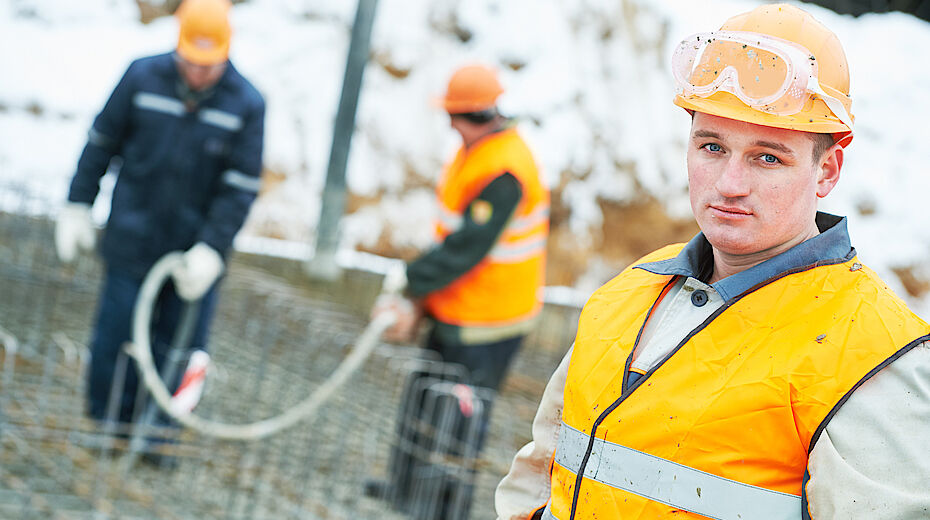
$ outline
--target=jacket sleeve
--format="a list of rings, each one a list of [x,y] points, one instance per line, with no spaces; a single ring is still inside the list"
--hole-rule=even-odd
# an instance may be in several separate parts
[[[263,149],[265,105],[263,100],[256,92],[254,98],[250,98],[251,107],[244,115],[242,128],[234,139],[227,167],[221,174],[216,194],[211,202],[206,221],[198,236],[198,241],[204,242],[225,256],[236,234],[243,224],[251,206],[259,191]]]
[[[495,495],[495,506],[498,520],[529,520],[548,503],[551,492],[551,463],[556,449],[561,422],[564,399],[564,390],[570,358],[573,351],[573,347],[568,351],[551,377],[544,392],[532,426],[532,441],[519,450],[513,460],[510,470],[497,487]]]
[[[448,235],[442,242],[409,264],[407,269],[408,291],[411,296],[420,297],[449,285],[481,262],[492,248],[510,220],[522,198],[522,187],[514,175],[505,172],[490,182],[469,204],[464,213],[461,227]],[[491,208],[490,217],[487,221],[475,221],[473,210],[480,200]]]
[[[79,159],[77,169],[70,186],[68,201],[93,204],[99,190],[99,180],[106,172],[113,157],[120,154],[123,141],[129,129],[132,106],[132,99],[136,89],[134,78],[139,62],[133,62],[114,89],[101,112],[97,115],[88,133],[88,140]]]
[[[883,369],[854,391],[832,418],[816,443],[810,455],[808,465],[809,479],[805,488],[808,504],[804,517],[814,520],[884,519],[913,520],[930,518],[930,452],[927,445],[930,440],[930,341],[915,347]]]

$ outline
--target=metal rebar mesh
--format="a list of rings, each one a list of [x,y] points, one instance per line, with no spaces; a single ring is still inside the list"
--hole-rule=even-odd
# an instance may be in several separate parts
[[[414,507],[392,508],[390,497],[370,498],[362,492],[367,478],[385,478],[391,471],[390,453],[401,444],[398,427],[417,427],[426,431],[436,449],[424,471],[441,472],[444,478],[475,480],[470,519],[493,518],[493,490],[517,449],[529,440],[530,424],[547,378],[571,341],[578,310],[547,308],[539,330],[525,343],[495,404],[481,455],[455,444],[472,427],[447,421],[420,425],[411,417],[399,425],[405,385],[414,372],[450,370],[421,349],[383,344],[343,388],[311,418],[273,436],[254,442],[223,441],[174,428],[136,429],[136,439],[159,434],[167,441],[138,450],[128,425],[100,425],[85,417],[84,373],[102,268],[96,259],[86,256],[70,267],[60,265],[55,256],[52,223],[43,216],[53,212],[25,188],[7,187],[0,191],[0,403],[0,518],[44,519],[151,518],[167,519],[408,518],[428,513],[434,479],[425,473],[414,487]],[[223,286],[208,348],[215,364],[197,414],[227,423],[244,423],[272,417],[295,405],[323,383],[351,348],[364,326],[380,280],[369,273],[350,273],[338,285],[314,286],[301,279],[293,262],[235,254]],[[458,405],[446,381],[433,381],[426,394],[437,417],[448,417]],[[145,454],[161,455],[171,466],[140,463]],[[121,360],[127,370],[135,370],[128,358]]]

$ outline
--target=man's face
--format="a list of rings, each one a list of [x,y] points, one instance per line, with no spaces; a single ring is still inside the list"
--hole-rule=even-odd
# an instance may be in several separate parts
[[[702,113],[694,113],[687,157],[691,206],[698,224],[710,243],[719,252],[733,256],[778,254],[817,234],[814,220],[817,208],[817,198],[826,196],[838,180],[843,154],[832,149],[826,155],[826,160],[812,160],[813,142],[810,136],[803,132],[757,125]]]
[[[466,148],[478,141],[486,132],[486,125],[479,125],[471,122],[464,118],[453,115],[450,115],[450,127],[456,130],[462,137],[463,143]]]
[[[177,62],[178,69],[184,81],[191,90],[195,91],[201,91],[211,87],[217,83],[226,69],[226,62],[210,65],[200,65],[192,63],[184,59],[179,56]]]

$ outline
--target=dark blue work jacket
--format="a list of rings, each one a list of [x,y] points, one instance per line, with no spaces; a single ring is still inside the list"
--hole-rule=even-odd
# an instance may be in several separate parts
[[[225,256],[260,187],[263,141],[264,100],[255,88],[229,63],[219,82],[194,100],[186,93],[172,53],[140,58],[131,64],[93,124],[70,188],[69,201],[92,204],[99,191],[99,181],[116,156],[121,159],[108,222],[102,243],[102,252],[107,264],[142,276],[165,252],[186,249],[201,240]]]

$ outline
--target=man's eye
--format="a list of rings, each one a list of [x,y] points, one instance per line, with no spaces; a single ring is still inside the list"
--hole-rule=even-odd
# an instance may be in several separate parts
[[[780,162],[778,158],[775,156],[771,154],[763,154],[761,157],[764,162],[768,164],[776,164]]]
[[[722,150],[722,148],[719,144],[715,143],[708,143],[704,145],[704,148],[712,152],[718,152]]]

